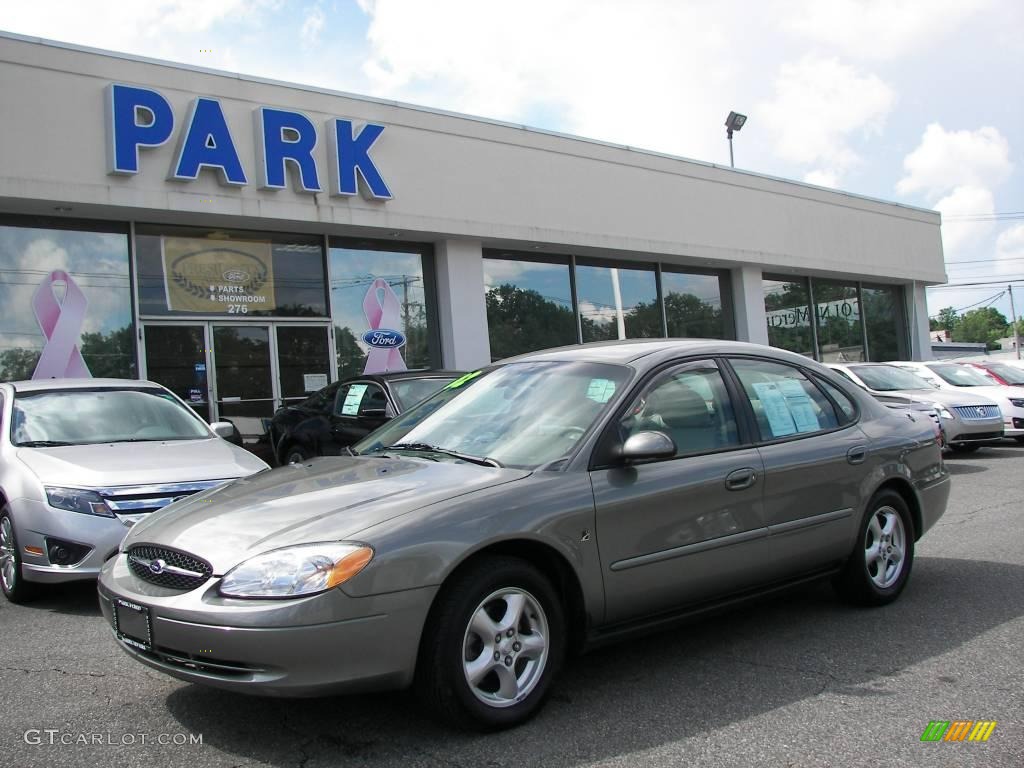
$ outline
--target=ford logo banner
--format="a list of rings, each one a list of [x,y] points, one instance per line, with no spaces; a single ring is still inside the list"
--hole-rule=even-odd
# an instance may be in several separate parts
[[[397,349],[403,347],[406,343],[406,337],[400,332],[395,330],[385,329],[379,329],[375,330],[370,330],[363,334],[362,338],[363,342],[373,348],[384,349]]]

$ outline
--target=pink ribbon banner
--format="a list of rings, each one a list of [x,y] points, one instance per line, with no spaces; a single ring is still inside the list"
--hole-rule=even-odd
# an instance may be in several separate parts
[[[64,270],[54,270],[41,281],[32,299],[33,312],[46,341],[33,375],[32,379],[67,378],[92,378],[91,374],[81,354],[79,344],[88,302],[84,294],[71,277]],[[63,299],[59,301],[56,287],[62,283],[65,287]]]
[[[363,300],[363,310],[370,329],[363,335],[362,340],[370,348],[363,374],[408,370],[399,349],[406,344],[405,336],[397,329],[401,321],[401,304],[399,298],[387,281],[379,277],[372,282]]]

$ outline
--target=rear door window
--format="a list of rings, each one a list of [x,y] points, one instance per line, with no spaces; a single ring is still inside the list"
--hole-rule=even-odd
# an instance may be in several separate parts
[[[835,429],[847,421],[845,417],[841,419],[833,405],[819,388],[795,367],[771,361],[750,359],[734,359],[730,362],[738,377],[752,408],[762,439],[768,441]]]

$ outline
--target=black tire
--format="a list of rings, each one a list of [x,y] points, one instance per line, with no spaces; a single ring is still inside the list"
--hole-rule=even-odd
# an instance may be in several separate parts
[[[281,464],[284,466],[294,463],[302,463],[313,457],[313,453],[304,447],[296,444],[293,444],[286,447],[281,453]]]
[[[526,721],[539,710],[562,663],[566,646],[565,623],[563,607],[556,591],[546,576],[532,564],[514,557],[495,556],[481,559],[469,566],[443,587],[435,602],[423,633],[416,672],[415,689],[427,711],[462,730],[491,731],[516,726]],[[471,686],[465,669],[467,653],[472,653],[474,644],[479,647],[479,659],[490,658],[490,652],[501,653],[495,648],[489,652],[471,628],[471,622],[488,599],[503,591],[525,595],[525,606],[514,635],[503,639],[501,643],[514,643],[512,653],[521,655],[509,664],[510,654],[503,658],[515,678],[533,681],[524,693],[513,698],[514,703],[488,704],[480,696],[499,696],[500,690],[489,694],[485,689],[498,683],[497,671],[488,672],[476,686]],[[546,656],[531,678],[529,652],[525,645],[538,621],[546,622]],[[511,606],[498,597],[490,606]]]
[[[1020,435],[1022,436],[1015,436],[1013,439],[1019,444],[1020,444],[1024,445],[1024,435]]]
[[[873,606],[885,605],[897,599],[908,581],[912,568],[916,535],[913,520],[905,501],[899,493],[886,489],[875,494],[868,504],[858,530],[857,541],[845,566],[834,582],[835,589],[843,599],[858,605]],[[869,553],[876,543],[890,551],[902,548],[903,554],[898,572],[890,573],[891,583],[886,578],[887,570],[880,569],[877,561],[873,562]],[[871,525],[887,519],[892,514],[897,515],[902,527],[900,543],[894,540],[899,527],[894,525],[889,535],[890,541],[879,541],[875,531],[880,527]]]
[[[2,543],[7,545],[2,553],[10,557],[13,563],[13,569],[8,568],[6,575],[0,570],[0,589],[9,601],[15,603],[22,603],[30,601],[38,595],[37,585],[26,581],[22,574],[22,558],[13,525],[13,521],[6,506],[0,508],[0,540],[5,539]],[[4,567],[6,559],[1,559],[0,564],[0,569]]]
[[[981,446],[974,444],[955,443],[950,445],[952,452],[966,454],[976,452]]]

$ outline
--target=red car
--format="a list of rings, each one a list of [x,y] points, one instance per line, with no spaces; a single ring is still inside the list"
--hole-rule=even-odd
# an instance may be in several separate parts
[[[1010,364],[1001,362],[972,362],[968,364],[986,373],[998,383],[1002,385],[1007,385],[1024,386],[1024,368],[1020,368]]]

